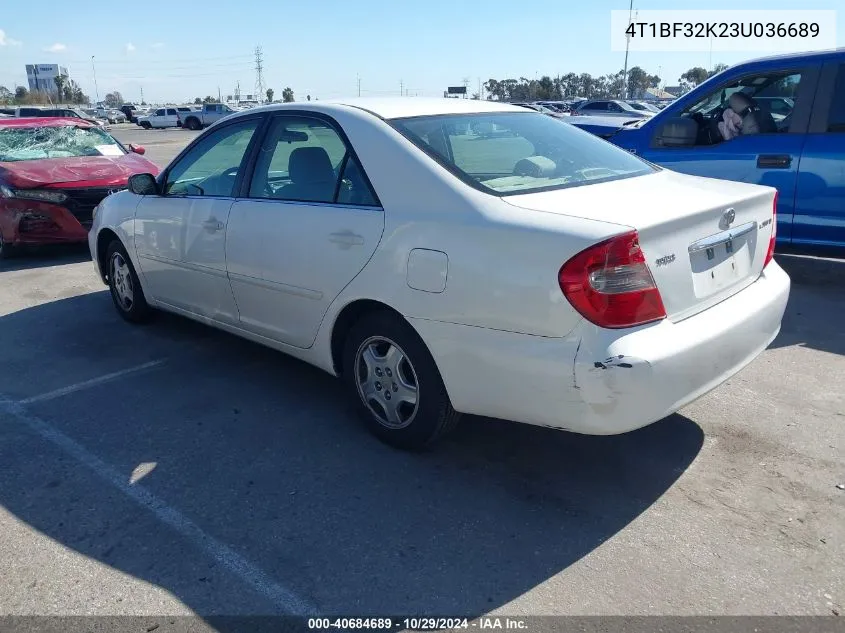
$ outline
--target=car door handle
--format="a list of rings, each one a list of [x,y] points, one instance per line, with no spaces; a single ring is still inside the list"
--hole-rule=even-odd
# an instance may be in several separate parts
[[[202,224],[204,228],[210,231],[218,231],[224,229],[224,224],[217,220],[212,218],[203,222]]]
[[[347,231],[331,233],[329,237],[331,242],[337,244],[344,246],[362,245],[364,244],[364,240],[363,236],[353,233],[352,231],[346,230]]]
[[[788,168],[791,166],[792,158],[790,155],[759,155],[757,161],[757,168]]]

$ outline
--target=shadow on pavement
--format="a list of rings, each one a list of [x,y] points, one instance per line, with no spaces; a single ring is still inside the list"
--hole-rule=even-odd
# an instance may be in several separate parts
[[[87,244],[70,244],[49,246],[27,247],[22,249],[11,257],[6,259],[0,259],[0,273],[12,271],[43,268],[92,260]]]
[[[800,345],[835,354],[845,354],[845,331],[842,327],[840,315],[845,314],[845,259],[822,258],[786,253],[776,255],[776,260],[789,275],[792,281],[789,301],[783,321],[781,333],[772,344],[774,348]]]
[[[73,370],[100,362],[102,374],[159,356],[167,359],[162,367],[26,408],[127,478],[142,462],[156,465],[138,484],[325,614],[482,614],[510,602],[567,568],[616,534],[661,497],[693,461],[704,443],[701,428],[679,414],[636,432],[612,437],[588,437],[487,419],[469,418],[435,451],[414,455],[390,449],[369,436],[353,417],[337,380],[297,360],[186,320],[161,314],[149,327],[132,327],[119,320],[105,291],[34,307],[0,318],[0,345],[17,340],[11,360],[22,391],[43,366],[67,376],[67,385],[83,378]],[[155,516],[17,418],[9,415],[0,428],[0,503],[23,522],[65,546],[110,567],[163,588],[200,615],[276,614],[280,608],[226,569],[196,542],[159,521]],[[54,328],[33,328],[34,323],[54,323]],[[217,620],[220,630],[238,630]]]

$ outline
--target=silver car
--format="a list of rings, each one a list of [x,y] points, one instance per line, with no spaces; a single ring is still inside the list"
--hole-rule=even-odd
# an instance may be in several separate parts
[[[573,114],[578,115],[586,115],[608,117],[622,117],[632,119],[650,118],[655,113],[637,110],[628,103],[621,100],[588,100],[581,104]]]

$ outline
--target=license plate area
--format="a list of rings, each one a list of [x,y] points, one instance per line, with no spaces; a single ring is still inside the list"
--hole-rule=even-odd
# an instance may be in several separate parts
[[[690,258],[695,296],[699,299],[703,299],[720,292],[748,277],[751,271],[753,250],[749,241],[748,233],[709,243],[703,247],[690,251]]]

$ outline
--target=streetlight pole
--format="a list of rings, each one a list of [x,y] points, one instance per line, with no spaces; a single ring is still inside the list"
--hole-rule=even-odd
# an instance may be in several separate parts
[[[623,75],[622,98],[627,98],[627,77],[628,59],[631,36],[626,33],[626,48]],[[633,0],[630,0],[629,9],[629,19],[628,26],[630,27],[632,19],[633,5]]]
[[[95,89],[96,101],[99,102],[98,86],[97,85],[95,65],[95,55],[91,55],[93,79],[95,84]]]

